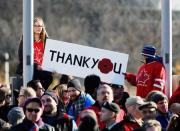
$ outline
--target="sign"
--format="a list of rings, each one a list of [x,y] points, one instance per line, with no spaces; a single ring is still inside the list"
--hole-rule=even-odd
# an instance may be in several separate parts
[[[114,84],[123,85],[124,83],[124,76],[125,75],[121,74],[126,72],[126,70],[128,59],[128,54],[120,53],[101,49],[85,46],[72,43],[62,42],[64,41],[58,41],[50,39],[47,39],[46,44],[43,61],[42,68],[45,70],[53,72],[58,72],[58,73],[70,75],[78,77],[84,78],[88,75],[93,74],[100,76],[101,80],[101,81]]]

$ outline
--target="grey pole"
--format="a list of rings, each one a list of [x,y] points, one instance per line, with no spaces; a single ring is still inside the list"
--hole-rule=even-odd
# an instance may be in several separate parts
[[[5,83],[8,84],[9,84],[9,53],[5,52],[4,54],[5,62]]]
[[[34,60],[33,56],[34,52],[33,54],[33,16],[34,18],[33,11],[33,4],[34,4],[33,0],[23,0],[23,86],[26,86],[28,81],[32,80],[33,74],[33,61],[34,63],[33,58]]]
[[[161,44],[162,46],[161,50],[166,70],[166,85],[167,89],[166,91],[169,98],[172,94],[172,5],[171,0],[160,0],[162,1],[161,5],[162,4],[161,18],[162,23],[161,30]]]

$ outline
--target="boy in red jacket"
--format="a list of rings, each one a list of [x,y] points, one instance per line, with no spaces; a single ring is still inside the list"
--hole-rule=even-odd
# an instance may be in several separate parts
[[[148,95],[147,94],[153,90],[157,90],[160,91],[165,92],[165,74],[166,76],[165,68],[162,61],[162,58],[156,55],[156,49],[154,46],[150,45],[145,45],[141,53],[141,54],[144,58],[145,59],[145,63],[140,67],[137,74],[135,75],[131,73],[125,73],[125,79],[132,85],[137,87],[137,91],[136,95],[141,97],[144,98]]]

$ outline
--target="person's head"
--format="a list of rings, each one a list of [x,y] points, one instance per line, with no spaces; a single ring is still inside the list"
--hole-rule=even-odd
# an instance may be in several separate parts
[[[85,116],[89,116],[93,117],[93,120],[94,118],[97,123],[97,117],[94,111],[90,109],[86,109],[88,110],[83,110],[80,114],[80,120],[84,118]]]
[[[130,96],[126,101],[125,105],[128,113],[130,114],[135,118],[141,118],[142,117],[141,113],[139,109],[139,106],[143,105],[144,103],[143,99],[141,97],[137,96]]]
[[[148,44],[144,46],[141,52],[141,54],[143,57],[143,62],[145,62],[147,64],[151,62],[156,61],[162,63],[163,63],[163,61],[162,57],[161,57],[157,55],[156,54],[156,47],[151,44]]]
[[[6,88],[5,87],[1,87],[0,90],[0,106],[3,106],[5,104],[6,94]]]
[[[143,125],[143,127],[142,127],[144,131],[161,131],[162,129],[161,124],[156,120],[150,120],[146,121]]]
[[[8,122],[14,126],[22,122],[25,117],[23,110],[23,108],[19,107],[15,107],[13,108],[9,111],[7,116],[8,118]]]
[[[83,90],[82,91],[82,86],[79,80],[77,79],[73,79],[69,81],[67,85],[68,89],[68,90],[70,97],[71,100],[75,100],[81,93]]]
[[[147,100],[145,101],[152,101],[154,94],[161,93],[161,92],[156,90],[152,90],[152,91],[148,93],[145,99]]]
[[[70,99],[70,96],[68,92],[67,84],[57,84],[59,85],[55,86],[57,93],[58,97],[59,95],[60,100],[64,101],[65,100],[66,101]]]
[[[117,100],[118,98],[118,100],[122,98],[124,92],[124,88],[123,85],[119,85],[114,84],[110,85],[112,86],[114,96],[114,100]]]
[[[30,80],[32,81],[28,82],[27,86],[30,87],[31,87],[36,91],[36,95],[37,97],[41,97],[44,93],[45,90],[42,85],[40,81],[41,80]]]
[[[152,97],[152,101],[154,101],[157,105],[157,110],[161,112],[162,113],[167,113],[168,111],[168,99],[166,95],[161,92],[157,93],[155,93]]]
[[[41,100],[43,102],[44,108],[44,113],[50,115],[57,113],[58,98],[54,92],[46,92],[42,95]]]
[[[20,90],[18,98],[18,106],[23,106],[23,105],[27,98],[34,97],[36,97],[36,92],[34,91],[35,90],[30,87],[22,87]]]
[[[104,102],[108,102],[111,103],[113,100],[113,93],[112,89],[109,85],[105,84],[101,84],[103,85],[100,85],[97,91],[97,100],[101,106]]]
[[[84,80],[85,92],[90,94],[91,95],[97,94],[95,92],[96,90],[99,86],[101,81],[99,76],[98,76],[94,74],[86,76]]]
[[[141,55],[145,57],[146,58],[155,58],[156,54],[156,47],[151,44],[148,44],[144,46],[141,52]]]
[[[172,105],[171,103],[170,109],[173,113],[179,115],[180,117],[180,103],[173,103]]]
[[[40,120],[41,117],[43,113],[43,108],[44,110],[43,104],[39,98],[35,97],[33,98],[28,98],[25,102],[23,108],[26,119],[27,119],[33,122],[34,123],[35,123],[39,120]]]
[[[62,74],[60,79],[59,80],[59,84],[68,84],[69,81],[73,79],[73,77],[68,75]]]
[[[145,121],[152,119],[156,119],[157,111],[156,112],[157,108],[157,107],[156,103],[155,103],[151,101],[147,102],[146,102],[138,108],[140,109],[138,110],[141,110],[144,122]]]
[[[89,109],[85,110],[80,113],[80,124],[78,128],[78,131],[86,131],[84,130],[89,131],[97,131],[98,127],[98,124],[96,115],[94,111]]]
[[[10,88],[5,88],[6,92],[5,97],[5,105],[10,105],[12,101],[12,93]]]
[[[36,34],[40,35],[40,39],[43,40],[45,40],[46,37],[48,37],[48,35],[46,31],[44,23],[41,17],[35,17],[34,20],[34,34]]]
[[[100,118],[101,120],[102,121],[106,123],[112,121],[116,121],[117,116],[120,111],[120,110],[119,106],[115,103],[113,103],[105,102],[102,106]]]

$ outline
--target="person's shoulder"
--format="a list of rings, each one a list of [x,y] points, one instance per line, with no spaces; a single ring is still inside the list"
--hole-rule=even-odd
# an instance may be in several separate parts
[[[92,97],[91,95],[87,94],[85,96],[85,102],[90,103],[92,106],[95,102],[95,101]]]
[[[86,92],[85,97],[88,98],[93,99],[91,95],[87,93]]]
[[[7,124],[7,122],[0,118],[0,128],[1,128]]]
[[[124,121],[120,121],[122,122],[119,122],[115,125],[112,127],[110,131],[123,131],[123,129]]]
[[[164,67],[163,63],[162,63],[158,61],[154,61],[150,63],[147,64],[151,66],[155,66],[158,67],[156,66],[160,67]]]
[[[26,128],[24,124],[23,123],[19,123],[21,124],[16,125],[11,128],[11,131],[15,131],[22,130],[24,131]]]
[[[80,98],[89,99],[93,99],[92,96],[87,93],[83,92],[81,92]]]
[[[46,123],[44,123],[44,125],[39,129],[41,130],[54,131],[55,130],[54,127]]]
[[[157,61],[154,62],[156,65],[163,66],[165,65],[161,62]]]

